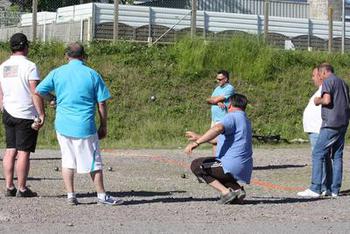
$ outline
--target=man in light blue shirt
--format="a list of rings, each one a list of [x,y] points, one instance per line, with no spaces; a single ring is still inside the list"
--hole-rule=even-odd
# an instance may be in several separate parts
[[[106,195],[103,182],[102,163],[99,146],[99,140],[107,136],[107,107],[106,100],[110,98],[110,94],[101,77],[98,73],[84,64],[83,59],[85,55],[83,46],[78,43],[71,43],[66,50],[66,56],[69,63],[51,71],[43,81],[38,86],[35,93],[41,97],[51,92],[55,92],[57,98],[56,103],[57,107],[56,110],[55,127],[62,155],[62,173],[67,193],[68,203],[74,205],[78,204],[74,190],[74,170],[76,169],[78,173],[90,173],[92,179],[96,188],[99,203],[110,205],[118,205],[123,201]],[[98,112],[100,119],[100,125],[97,131],[95,124],[95,115],[96,105],[98,108]]]
[[[208,184],[221,193],[220,204],[227,204],[236,200],[242,202],[246,195],[244,189],[240,186],[238,182],[249,184],[251,179],[253,166],[252,149],[252,132],[250,122],[245,113],[245,109],[247,104],[247,100],[245,96],[239,94],[235,94],[232,99],[230,112],[218,123],[208,130],[205,134],[201,135],[191,132],[186,132],[187,138],[192,141],[186,148],[185,151],[188,155],[201,144],[207,142],[213,144],[217,144],[216,157],[204,157],[195,159],[191,164],[191,170],[198,178],[202,178]]]
[[[211,127],[212,127],[217,123],[223,119],[224,117],[228,112],[228,108],[230,104],[229,98],[235,93],[234,88],[229,82],[229,75],[228,71],[224,70],[221,70],[217,72],[216,80],[218,84],[218,85],[214,90],[212,94],[208,99],[207,97],[207,103],[211,105]],[[213,154],[214,156],[216,151],[216,147],[214,144],[213,146]]]
[[[217,74],[216,79],[218,83],[218,85],[214,90],[212,94],[208,99],[207,97],[207,103],[211,105],[212,126],[216,123],[223,119],[223,117],[227,114],[228,110],[228,107],[230,103],[229,98],[233,95],[235,91],[233,86],[229,83],[229,73],[225,70],[221,70],[217,72]]]

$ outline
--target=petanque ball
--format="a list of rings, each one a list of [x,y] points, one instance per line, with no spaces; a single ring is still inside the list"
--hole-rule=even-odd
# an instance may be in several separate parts
[[[108,167],[108,171],[113,171],[113,168],[112,167]]]
[[[54,167],[54,171],[59,171],[59,167]]]
[[[185,179],[186,178],[186,174],[184,173],[182,173],[181,176],[181,178]]]
[[[156,99],[156,97],[155,96],[151,96],[150,99],[151,101],[155,101]]]

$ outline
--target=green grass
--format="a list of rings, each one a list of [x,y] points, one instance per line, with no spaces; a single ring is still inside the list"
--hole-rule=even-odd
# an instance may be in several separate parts
[[[330,54],[323,52],[289,51],[279,50],[268,46],[259,38],[252,36],[238,36],[233,39],[208,42],[201,39],[184,39],[172,45],[161,45],[150,47],[129,42],[110,43],[106,42],[95,42],[90,44],[87,49],[89,57],[87,64],[101,73],[113,96],[109,103],[109,137],[102,141],[102,147],[143,148],[173,148],[185,145],[184,132],[189,129],[200,132],[206,131],[210,124],[210,108],[205,102],[206,97],[210,95],[216,84],[215,80],[216,70],[227,69],[231,74],[231,81],[237,92],[245,94],[250,101],[247,112],[252,122],[254,133],[262,135],[278,134],[287,139],[306,138],[302,128],[302,112],[315,89],[311,81],[311,66],[327,61],[334,65],[336,74],[348,81],[350,80],[348,69],[350,58],[348,54]],[[65,63],[63,43],[48,43],[46,44],[33,44],[29,56],[32,61],[36,62],[43,78],[52,69]],[[54,110],[48,108],[47,124],[41,131],[39,142],[40,146],[49,147],[57,147],[55,135],[53,128]],[[4,61],[9,55],[6,44],[0,44],[0,61]],[[156,101],[149,100],[152,95],[156,96]],[[3,127],[0,131],[3,140]]]

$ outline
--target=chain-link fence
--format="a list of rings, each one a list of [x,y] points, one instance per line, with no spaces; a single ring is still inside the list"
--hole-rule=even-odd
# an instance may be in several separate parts
[[[229,0],[207,0],[209,8],[205,11],[201,10],[202,6],[198,5],[192,9],[185,9],[178,4],[174,10],[168,3],[196,3],[191,6],[205,2],[205,0],[191,0],[177,1],[173,0],[133,1],[134,5],[128,0],[123,1],[119,0],[119,4],[99,4],[118,2],[113,0],[63,0],[59,1],[49,0],[34,0],[30,1],[18,0],[12,0],[12,6],[6,11],[0,11],[0,41],[7,41],[14,32],[24,32],[30,40],[50,41],[62,41],[66,42],[74,41],[109,40],[128,40],[146,42],[152,44],[160,42],[165,43],[173,42],[187,34],[201,36],[207,40],[222,37],[232,37],[237,34],[246,33],[251,33],[263,36],[271,43],[280,47],[284,47],[286,42],[294,44],[295,48],[309,49],[307,48],[326,50],[328,41],[334,40],[332,47],[337,50],[344,44],[346,51],[350,49],[350,38],[345,38],[346,33],[340,32],[344,24],[334,19],[334,28],[330,29],[326,20],[316,22],[311,19],[305,19],[270,17],[269,1],[265,3],[260,14],[237,14],[209,11],[218,7],[219,2],[229,2]],[[256,10],[254,3],[261,0],[231,0]],[[149,6],[143,6],[142,2],[158,2],[157,7]],[[350,31],[350,26],[348,22],[346,28]],[[251,4],[242,4],[250,1]],[[94,5],[90,2],[99,2]],[[18,13],[25,10],[24,14]]]
[[[16,25],[20,22],[22,13],[20,12],[5,10],[0,10],[0,27],[11,26]]]

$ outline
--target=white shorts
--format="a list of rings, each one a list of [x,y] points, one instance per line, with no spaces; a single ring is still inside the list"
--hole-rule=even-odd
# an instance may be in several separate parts
[[[60,146],[62,157],[62,168],[76,169],[78,173],[88,173],[99,170],[102,170],[102,160],[100,152],[99,143],[97,134],[91,136],[87,138],[77,138],[64,136],[57,132],[56,131],[58,141]]]

